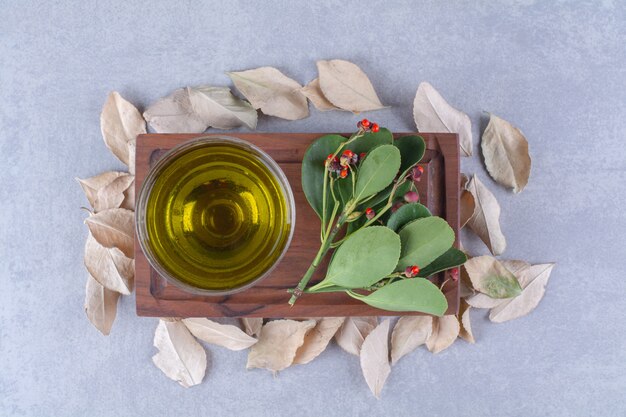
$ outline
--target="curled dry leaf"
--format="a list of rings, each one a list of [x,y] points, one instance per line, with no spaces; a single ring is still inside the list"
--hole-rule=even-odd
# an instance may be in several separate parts
[[[135,211],[135,186],[134,175],[132,181],[124,192],[124,199],[119,207],[130,210]]]
[[[195,339],[184,324],[177,320],[165,320],[161,319],[156,329],[154,340],[154,346],[160,351],[151,358],[156,366],[169,378],[176,381],[182,386],[187,388],[201,383],[205,375],[207,366],[207,359],[205,350]]]
[[[207,129],[207,124],[203,118],[195,110],[191,100],[188,87],[174,90],[170,95],[160,99],[145,110],[143,115],[146,121],[159,133],[200,133]]]
[[[135,175],[136,145],[136,139],[133,139],[128,142],[127,147],[128,145],[129,165],[129,173],[134,176]]]
[[[128,142],[135,139],[139,134],[146,133],[146,127],[145,122],[138,110],[129,102],[122,98],[119,93],[114,91],[110,93],[103,107],[100,118],[102,134],[106,145],[118,159],[129,166],[129,161]]]
[[[377,317],[348,317],[335,335],[335,340],[342,349],[351,354],[359,356],[362,344],[365,338],[377,325]]]
[[[471,307],[463,300],[461,300],[458,316],[459,323],[460,327],[459,333],[459,337],[470,343],[475,343],[475,339],[472,332],[470,318],[470,311]]]
[[[90,215],[85,221],[91,233],[97,242],[106,248],[116,248],[122,251],[124,255],[130,258],[134,258],[134,213],[130,210],[118,208],[109,209]]]
[[[98,190],[95,202],[93,208],[96,213],[107,209],[118,208],[123,205],[129,188],[134,187],[134,175],[124,174],[114,179],[108,184]]]
[[[303,95],[309,99],[318,110],[323,111],[335,110],[339,110],[339,108],[332,104],[324,95],[320,87],[319,78],[316,78],[300,90]]]
[[[332,338],[344,322],[345,318],[343,317],[326,317],[318,320],[316,326],[305,336],[303,345],[297,350],[293,363],[296,364],[305,364],[310,362],[323,352]]]
[[[479,256],[471,259],[466,262],[464,266],[471,280],[474,289],[493,298],[497,298],[501,299],[515,297],[521,293],[521,287],[516,277],[503,265],[496,259],[490,256]]]
[[[460,205],[460,228],[463,228],[474,214],[476,205],[475,204],[475,200],[471,192],[466,189],[467,184],[469,180],[463,173],[461,176]]]
[[[128,176],[128,173],[113,171],[108,171],[101,174],[84,179],[76,178],[84,192],[87,199],[96,212],[95,208],[98,197],[98,192],[110,184],[116,179],[122,176]]]
[[[292,320],[275,320],[267,323],[263,326],[258,342],[252,346],[249,352],[247,365],[247,369],[256,368],[263,368],[275,372],[282,370],[288,367],[292,364],[298,349],[304,342],[305,335],[316,325],[315,320],[309,320],[300,322]]]
[[[289,120],[296,120],[308,117],[309,113],[307,99],[300,91],[302,87],[298,82],[288,77],[278,70],[272,67],[262,67],[245,71],[227,73],[237,88],[250,102],[255,109],[259,109],[265,114]]]
[[[555,264],[550,263],[548,264],[540,264],[531,266],[521,270],[518,274],[518,278],[523,289],[522,293],[517,297],[506,301],[491,309],[489,317],[492,322],[502,322],[521,317],[529,313],[539,304],[545,293],[545,287]]]
[[[499,220],[501,209],[495,197],[475,175],[467,185],[467,189],[472,193],[475,201],[475,208],[473,216],[468,220],[467,224],[481,239],[495,256],[499,255],[503,253],[506,247],[506,240],[501,230]]]
[[[201,86],[202,87],[187,88],[193,108],[198,115],[203,119],[207,126],[222,129],[230,129],[241,126],[246,126],[252,130],[256,128],[258,114],[251,104],[234,96],[231,92],[229,88],[225,87]]]
[[[380,398],[380,394],[385,383],[391,371],[391,368],[389,363],[388,338],[390,323],[390,319],[385,319],[365,338],[360,353],[360,362],[362,371],[366,381],[370,389],[376,398]]]
[[[414,110],[413,108],[414,119],[418,129],[423,132],[442,132],[457,133],[459,136],[460,147],[463,156],[471,156],[473,144],[472,139],[471,122],[469,116],[449,105],[446,101],[432,85],[427,82],[422,82],[419,86],[414,101]]]
[[[452,315],[437,317],[433,317],[431,336],[426,341],[427,348],[434,354],[438,353],[446,349],[454,343],[458,336],[460,331],[460,326],[456,316]]]
[[[84,305],[86,314],[91,323],[104,335],[109,334],[116,316],[118,298],[120,294],[114,291],[109,290],[103,286],[90,275],[87,279],[86,288],[86,293]]]
[[[317,65],[319,76],[319,82],[321,90],[326,99],[336,107],[356,113],[366,111],[380,109],[385,107],[381,102],[377,95],[371,82],[365,73],[356,64],[343,60],[336,59],[334,60],[323,60],[317,61]]]
[[[257,336],[260,334],[263,324],[263,318],[241,318],[240,320],[244,327],[244,331],[251,336]]]
[[[487,169],[491,176],[499,183],[505,186],[512,188],[515,193],[522,191],[527,184],[529,179],[531,168],[531,159],[529,153],[528,143],[522,132],[507,121],[500,118],[490,113],[490,121],[482,136],[481,146]]]
[[[432,330],[432,316],[404,316],[399,319],[393,330],[391,340],[391,356],[392,364],[395,364],[398,360],[418,347],[424,344],[431,334]]]
[[[187,318],[182,320],[193,335],[197,338],[208,343],[219,345],[234,351],[246,349],[256,343],[258,340],[250,336],[237,327],[232,325],[223,325],[212,321],[206,318]]]
[[[129,295],[133,289],[134,267],[134,260],[127,258],[118,248],[105,248],[96,241],[90,233],[87,238],[85,246],[84,262],[87,269],[91,276],[102,285],[109,290],[118,292],[125,295]]]

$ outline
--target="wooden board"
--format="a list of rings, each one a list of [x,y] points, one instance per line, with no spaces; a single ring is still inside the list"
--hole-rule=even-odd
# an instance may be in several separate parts
[[[296,207],[296,227],[292,242],[284,258],[270,276],[252,288],[229,296],[201,296],[190,294],[169,283],[151,268],[136,239],[135,242],[135,281],[137,314],[141,316],[172,317],[305,317],[395,315],[400,314],[370,307],[342,293],[304,294],[292,308],[287,303],[289,296],[286,290],[295,286],[310,264],[318,250],[320,221],[305,199],[301,185],[301,162],[305,151],[311,142],[323,134],[319,133],[242,133],[228,132],[227,136],[237,137],[259,146],[275,159],[287,176],[294,194]],[[419,133],[426,140],[427,150],[421,164],[424,168],[424,173],[418,187],[422,204],[426,205],[432,213],[446,219],[456,233],[458,247],[459,213],[459,147],[457,134]],[[175,145],[195,137],[206,136],[198,134],[144,134],[137,137],[135,187],[138,192],[151,164]],[[459,303],[458,283],[449,279],[443,289],[449,304],[447,314],[456,314]],[[322,279],[325,268],[321,268],[311,280],[311,284]],[[441,284],[446,277],[440,274],[437,279]],[[404,136],[411,133],[401,133],[394,137]]]

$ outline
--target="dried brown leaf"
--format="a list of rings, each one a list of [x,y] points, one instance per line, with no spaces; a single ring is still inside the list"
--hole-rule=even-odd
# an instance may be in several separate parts
[[[366,336],[376,327],[378,322],[377,317],[348,317],[335,335],[335,339],[339,346],[345,351],[354,355],[359,356],[361,347]]]
[[[381,102],[377,95],[371,82],[365,73],[356,64],[343,60],[336,59],[334,60],[323,60],[317,61],[320,88],[325,98],[336,107],[356,113],[366,111],[380,109],[385,107]]]
[[[119,177],[128,175],[127,173],[114,171],[108,171],[101,174],[84,179],[76,178],[84,192],[91,206],[95,209],[96,202],[98,197],[98,192]]]
[[[433,317],[433,325],[431,334],[426,343],[428,349],[435,354],[440,352],[446,349],[454,343],[458,336],[460,331],[460,326],[456,316],[452,315],[437,317]]]
[[[531,159],[529,153],[528,143],[522,132],[507,121],[493,114],[490,114],[490,121],[482,136],[481,146],[486,166],[488,171],[494,180],[503,185],[512,188],[515,193],[522,191],[527,184],[529,179],[531,168]]]
[[[240,319],[246,333],[251,336],[257,336],[260,334],[263,324],[263,318],[242,318]]]
[[[326,348],[330,341],[344,322],[345,318],[343,317],[327,317],[317,320],[316,326],[305,336],[303,345],[297,350],[293,363],[296,364],[305,364],[310,362],[322,353]]]
[[[134,258],[134,213],[130,210],[118,208],[109,209],[90,215],[85,221],[89,229],[96,241],[106,248],[117,248],[123,252],[126,257],[130,258]]]
[[[183,322],[194,336],[199,339],[206,342],[224,347],[234,351],[244,350],[258,342],[257,339],[250,336],[237,327],[232,325],[225,325],[214,322],[206,318],[184,318]]]
[[[362,371],[365,379],[371,391],[376,398],[380,398],[380,394],[385,383],[391,371],[391,367],[389,363],[388,338],[390,323],[390,319],[385,319],[365,338],[360,353],[360,362]]]
[[[431,334],[432,330],[432,316],[404,316],[398,320],[393,330],[391,340],[391,352],[392,366],[401,358],[414,350],[418,347],[424,344]]]
[[[446,101],[432,85],[427,82],[422,82],[419,86],[414,101],[414,107],[413,112],[415,122],[419,131],[426,132],[443,132],[458,133],[461,151],[463,156],[471,156],[473,144],[472,139],[471,122],[468,115],[449,105]]]
[[[207,359],[205,350],[195,339],[184,324],[177,320],[165,320],[161,319],[156,329],[154,339],[154,346],[160,351],[151,358],[156,366],[169,378],[176,381],[182,386],[187,388],[201,383],[205,375],[207,366]]]
[[[239,91],[247,98],[255,109],[259,109],[265,114],[289,120],[296,120],[308,117],[309,113],[307,99],[300,91],[302,87],[298,82],[288,77],[278,70],[272,67],[262,67],[245,71],[227,73],[230,77]]]
[[[93,208],[96,213],[107,209],[118,208],[122,205],[125,199],[125,193],[134,181],[134,176],[128,174],[124,174],[116,178],[108,184],[98,190],[95,202]]]
[[[128,143],[129,167],[129,173],[134,176],[135,175],[136,145],[136,139],[131,139]]]
[[[115,156],[127,165],[129,165],[129,161],[128,142],[135,139],[138,134],[146,133],[146,125],[144,120],[139,112],[131,103],[127,101],[117,92],[113,91],[109,95],[104,105],[100,118],[102,134],[106,145],[112,152]]]
[[[475,201],[472,193],[467,190],[460,190],[460,227],[463,228],[474,214],[475,208]]]
[[[472,332],[470,318],[470,313],[471,307],[463,300],[461,300],[458,316],[459,324],[460,326],[459,337],[470,343],[475,343],[475,339]]]
[[[91,323],[104,335],[109,334],[116,316],[118,298],[120,294],[114,291],[109,290],[103,286],[90,275],[87,277],[86,292],[84,306],[86,314]]]
[[[300,90],[302,94],[306,97],[312,102],[316,109],[323,111],[335,110],[339,110],[339,108],[333,105],[324,95],[321,89],[319,82],[319,78],[316,78]]]
[[[228,87],[201,86],[192,88],[188,87],[187,89],[193,109],[204,121],[207,127],[212,127],[220,129],[230,129],[242,126],[245,126],[253,130],[256,128],[258,115],[257,112],[251,104],[234,96]]]
[[[493,308],[507,301],[507,299],[501,299],[493,298],[486,294],[477,292],[466,298],[466,302],[471,306],[475,308]],[[525,269],[530,267],[530,264],[524,261],[516,260],[505,260],[500,262],[503,266],[513,274],[519,280],[519,273]]]
[[[288,367],[292,364],[298,349],[304,343],[304,339],[306,335],[316,324],[315,320],[300,321],[288,320],[275,320],[267,323],[263,326],[258,342],[252,346],[249,352],[247,365],[247,369],[256,368],[263,368],[275,372],[282,370]]]
[[[205,131],[207,127],[207,123],[195,110],[191,101],[188,88],[180,88],[171,93],[169,96],[163,97],[146,109],[143,115],[146,121],[159,133],[200,133]]]
[[[522,293],[513,299],[509,299],[495,307],[490,312],[489,318],[492,322],[502,322],[521,317],[528,314],[539,304],[545,293],[545,286],[546,286],[555,263],[548,264],[541,264],[533,265],[518,272],[518,279],[523,289]]]
[[[478,178],[475,174],[467,186],[467,187],[474,197],[475,205],[474,215],[469,220],[467,224],[481,239],[495,256],[499,255],[503,253],[506,247],[506,240],[501,230],[499,220],[501,209],[495,197]]]
[[[96,241],[89,232],[85,246],[84,262],[87,269],[91,276],[102,285],[109,290],[118,292],[125,295],[129,295],[133,289],[134,269],[134,260],[127,258],[118,248],[105,248]]]
[[[130,210],[135,211],[135,181],[133,175],[133,179],[126,190],[123,192],[124,198],[119,208],[124,208]]]

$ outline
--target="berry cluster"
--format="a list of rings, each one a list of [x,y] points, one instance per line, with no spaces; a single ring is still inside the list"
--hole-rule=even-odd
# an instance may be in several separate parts
[[[327,159],[325,163],[329,172],[337,174],[341,178],[345,178],[349,175],[350,169],[350,165],[355,165],[365,156],[365,152],[359,155],[348,149],[344,150],[340,157],[335,156],[332,154],[328,155]]]
[[[380,130],[379,125],[375,123],[371,123],[368,119],[363,119],[357,123],[357,128],[362,129],[366,131],[370,131],[374,133],[378,132]]]

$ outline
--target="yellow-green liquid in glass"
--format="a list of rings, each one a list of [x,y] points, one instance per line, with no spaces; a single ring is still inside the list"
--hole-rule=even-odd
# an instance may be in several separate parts
[[[267,271],[280,256],[289,238],[290,230],[288,202],[280,183],[273,174],[251,150],[226,142],[207,142],[198,147],[192,147],[167,163],[156,179],[149,196],[146,207],[146,220],[149,245],[161,265],[171,274],[187,285],[204,290],[224,291],[238,288],[247,284]]]

